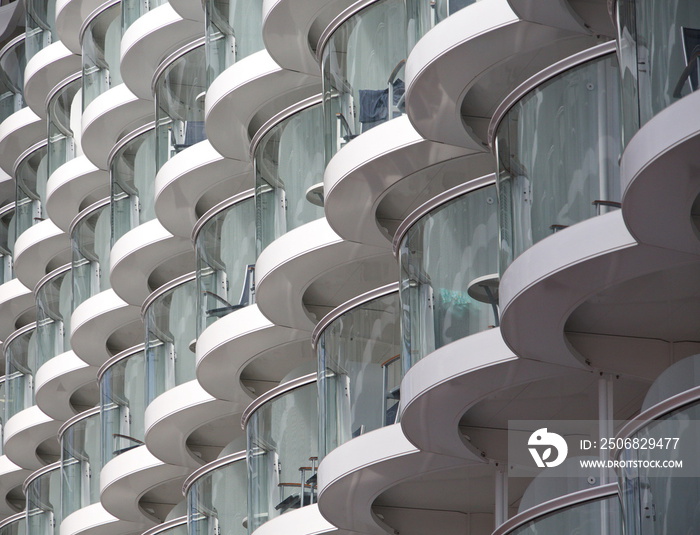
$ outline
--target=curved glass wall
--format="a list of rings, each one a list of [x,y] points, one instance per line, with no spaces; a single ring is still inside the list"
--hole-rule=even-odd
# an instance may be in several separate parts
[[[352,139],[378,125],[405,113],[405,61],[414,45],[432,25],[431,3],[418,0],[383,0],[372,4],[348,19],[334,31],[323,48],[322,59],[322,77],[324,100],[324,122],[326,161]]]
[[[149,296],[143,306],[143,315],[146,331],[146,376],[147,384],[146,391],[148,404],[165,392],[177,386],[195,379],[195,362],[194,343],[196,339],[197,291],[195,273],[181,277],[161,288]]]
[[[145,531],[142,535],[188,535],[188,528],[187,517],[178,517],[160,524],[149,530]]]
[[[5,340],[3,347],[6,368],[5,383],[5,422],[23,410],[34,405],[34,374],[37,369],[36,365],[38,352],[36,330],[36,324],[33,323],[16,331]]]
[[[82,72],[82,106],[83,110],[98,96],[112,87],[121,83],[120,66],[121,20],[121,3],[117,2],[100,13],[87,23],[82,39],[82,57],[83,61]]]
[[[46,198],[46,186],[48,178],[47,159],[47,144],[44,140],[28,150],[15,168],[16,196],[15,237],[19,236],[35,224],[45,218],[44,202]]]
[[[318,415],[316,373],[286,383],[267,393],[262,404],[249,406],[245,428],[247,437],[248,493],[248,528],[250,534],[267,521],[287,512],[316,502],[316,473],[318,461]]]
[[[16,230],[15,215],[16,212],[15,203],[12,203],[0,208],[0,285],[13,279],[13,263],[12,261]]]
[[[206,63],[204,42],[200,39],[182,50],[166,61],[167,64],[157,76],[154,88],[156,108],[156,138],[157,170],[174,155],[195,144],[206,139],[204,124],[204,107],[206,91]]]
[[[110,288],[109,275],[109,260],[111,241],[111,222],[110,199],[103,199],[83,210],[72,222],[70,231],[72,254],[72,307],[73,311],[87,299]]]
[[[4,427],[6,411],[5,407],[6,407],[7,396],[5,380],[5,376],[4,375],[0,377],[0,456],[4,454]]]
[[[139,18],[151,10],[163,4],[168,0],[123,0],[122,5],[121,22],[122,34]]]
[[[145,436],[145,426],[144,419],[146,406],[145,395],[146,359],[143,345],[122,352],[106,363],[98,375],[101,404],[102,461],[104,465],[124,452],[144,444]]]
[[[262,0],[204,0],[205,15],[207,74],[207,87],[221,73],[236,62],[264,48],[262,36]]]
[[[25,512],[21,512],[4,519],[0,524],[0,535],[25,535],[29,533],[27,530],[26,514]]]
[[[189,535],[208,535],[215,534],[238,535],[247,535],[248,531],[244,526],[247,513],[247,474],[246,455],[244,451],[225,456],[216,460],[206,467],[201,475],[197,475],[187,488],[188,517]]]
[[[497,303],[498,243],[498,226],[496,189],[494,185],[475,186],[471,188],[468,184],[446,192],[444,201],[438,203],[413,223],[400,238],[398,253],[400,272],[400,295],[402,311],[402,362],[404,372],[428,354],[449,343],[498,325]]]
[[[111,243],[112,245],[127,232],[140,225],[155,218],[154,199],[155,195],[154,191],[156,170],[156,163],[153,157],[155,150],[155,126],[151,124],[136,131],[122,140],[115,148],[115,152],[110,157],[110,161],[112,228]]]
[[[38,351],[36,368],[37,370],[44,364],[56,356],[70,349],[70,318],[72,311],[72,288],[71,265],[69,264],[52,272],[39,282],[35,291],[36,299],[36,315]]]
[[[345,311],[325,326],[316,343],[319,367],[319,453],[320,459],[340,445],[364,433],[395,423],[399,404],[402,373],[400,358],[400,307],[398,291],[392,292],[366,301]]]
[[[62,87],[49,96],[47,108],[48,114],[48,178],[62,165],[76,156],[79,151],[78,146],[79,142],[73,132],[81,133],[81,107],[79,103],[79,93],[82,86],[80,72],[68,79]]]
[[[59,526],[61,482],[61,462],[56,462],[38,471],[39,475],[34,475],[24,484],[26,499],[26,510],[28,530],[29,534],[54,535],[59,535]]]
[[[625,143],[629,140],[639,127],[668,106],[698,89],[700,85],[700,4],[693,0],[618,0],[616,5],[620,64],[623,82],[623,99],[625,120],[624,131]]]
[[[27,0],[25,3],[26,17],[25,21],[26,31],[26,57],[28,61],[37,53],[56,40],[55,31],[56,0]]]
[[[24,107],[23,91],[24,87],[24,70],[26,65],[25,44],[25,36],[21,35],[8,43],[0,52],[0,124],[11,115]]]
[[[287,117],[264,135],[254,149],[254,163],[256,179],[256,235],[258,255],[273,241],[289,231],[324,216],[323,207],[307,197],[307,192],[313,187],[322,183],[325,166],[323,155],[322,104],[316,104]]]
[[[100,415],[98,406],[76,416],[65,423],[58,432],[61,446],[61,476],[62,482],[61,499],[62,521],[77,510],[99,502],[100,492],[101,451],[100,442]]]
[[[198,313],[197,320],[197,336],[218,319],[230,313],[254,302],[254,265],[256,257],[255,242],[255,205],[253,192],[249,191],[226,201],[216,206],[201,218],[194,231],[194,241],[196,257]]]

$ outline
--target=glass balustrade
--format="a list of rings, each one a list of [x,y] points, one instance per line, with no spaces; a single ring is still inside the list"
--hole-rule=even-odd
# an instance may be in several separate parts
[[[194,344],[196,340],[197,290],[195,274],[191,273],[175,280],[152,293],[144,303],[142,310],[146,331],[146,392],[148,405],[165,392],[175,387],[195,379],[195,361]]]
[[[537,242],[576,223],[620,207],[621,193],[618,158],[621,150],[619,86],[619,73],[615,54],[607,53],[561,72],[553,72],[549,79],[522,95],[504,116],[498,126],[495,143],[497,157],[501,228],[501,271],[505,270],[513,260]]]
[[[35,224],[45,218],[46,183],[48,179],[47,156],[47,142],[44,140],[31,147],[20,158],[15,166],[16,196],[15,229],[15,237],[19,237],[22,233],[30,228]]]
[[[26,34],[26,58],[28,62],[34,55],[58,39],[55,33],[56,0],[26,0],[25,7],[26,16],[25,20]]]
[[[23,95],[24,87],[24,70],[26,66],[25,43],[25,35],[23,34],[9,41],[0,51],[0,123],[25,106]]]
[[[206,92],[206,63],[204,42],[202,38],[188,45],[165,60],[156,74],[154,89],[156,108],[156,161],[158,170],[172,157],[188,147],[206,139],[204,124],[204,104]]]
[[[97,97],[109,89],[121,83],[120,66],[121,20],[121,4],[118,0],[116,3],[112,2],[106,8],[84,23],[82,38],[82,58],[83,62],[82,71],[82,106],[83,110]]]
[[[13,255],[16,227],[15,218],[16,208],[14,202],[0,208],[0,285],[13,279]]]
[[[304,224],[323,217],[322,198],[314,192],[322,191],[324,167],[322,129],[322,107],[319,102],[299,110],[290,110],[290,114],[264,134],[254,146],[254,161],[256,180],[256,235],[258,255],[273,241],[288,232]]]
[[[183,516],[169,520],[150,529],[142,533],[142,535],[188,535],[188,530],[187,517]]]
[[[48,153],[47,164],[49,177],[61,166],[72,159],[80,153],[79,138],[81,131],[81,89],[82,85],[80,72],[61,82],[49,95],[47,99],[48,125]]]
[[[98,380],[100,389],[101,409],[102,457],[103,465],[125,452],[144,444],[145,436],[145,426],[144,419],[146,406],[145,391],[146,363],[144,346],[140,345],[123,351],[105,363],[98,373]]]
[[[34,375],[37,369],[36,365],[38,352],[36,330],[36,324],[32,323],[16,331],[5,339],[3,346],[6,370],[5,379],[5,422],[22,411],[35,405],[34,390]]]
[[[4,455],[4,428],[6,412],[7,393],[6,388],[5,375],[0,376],[0,456]]]
[[[26,514],[23,510],[23,512],[15,514],[6,518],[0,522],[0,535],[28,535]]]
[[[35,290],[36,302],[37,343],[38,349],[36,369],[38,370],[41,366],[56,356],[70,350],[70,319],[72,312],[72,288],[71,263],[53,271],[43,278],[37,285]]]
[[[193,231],[196,259],[198,313],[197,318],[197,336],[218,319],[230,313],[254,302],[255,222],[255,205],[253,191],[251,190],[225,201],[214,207],[201,217]]]
[[[420,207],[406,220],[397,233],[396,241],[400,270],[400,295],[402,311],[402,363],[405,371],[428,354],[449,343],[498,325],[498,221],[496,189],[492,179],[479,179],[451,189]]]
[[[61,476],[61,465],[60,461],[51,464],[35,472],[26,480],[24,485],[26,500],[26,515],[28,531],[30,534],[47,535],[58,535],[60,522]]]
[[[166,3],[167,0],[123,0],[122,5],[121,22],[122,36],[130,26],[139,18],[147,13],[151,10]]]
[[[444,20],[458,11],[466,7],[482,0],[437,0],[430,3],[433,25],[438,23]]]
[[[348,304],[339,307],[320,322],[314,336],[318,356],[320,459],[342,444],[367,432],[395,423],[400,397],[400,384],[402,376],[400,357],[400,311],[399,296],[394,284],[355,299]]]

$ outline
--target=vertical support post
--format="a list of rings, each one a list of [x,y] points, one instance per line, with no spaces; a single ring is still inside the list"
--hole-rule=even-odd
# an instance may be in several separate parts
[[[496,529],[508,519],[508,479],[505,467],[499,466],[495,475],[495,527]]]

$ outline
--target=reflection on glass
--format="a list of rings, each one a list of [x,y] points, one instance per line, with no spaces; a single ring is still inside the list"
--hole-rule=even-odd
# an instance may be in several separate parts
[[[72,305],[73,311],[87,299],[110,288],[109,277],[109,260],[111,231],[110,224],[111,220],[110,199],[108,198],[97,202],[83,210],[73,221],[70,229],[72,253],[72,282],[73,286]]]
[[[0,285],[13,279],[13,266],[12,259],[15,240],[16,225],[15,220],[15,202],[0,208]]]
[[[619,173],[620,137],[619,73],[615,54],[609,54],[567,70],[524,95],[505,115],[498,127],[496,142],[501,219],[501,271],[505,270],[513,260],[538,241],[564,228],[618,207],[621,196]]]
[[[202,40],[197,40],[194,45],[188,45],[183,52],[169,63],[158,76],[155,85],[156,121],[157,170],[172,157],[186,148],[206,139],[204,124],[204,104],[206,92],[206,71],[205,48]]]
[[[26,57],[28,61],[37,53],[56,40],[55,31],[56,0],[28,0],[25,2],[26,14],[25,24],[26,28]]]
[[[27,529],[26,514],[24,511],[8,517],[0,522],[0,535],[25,535],[28,533]]]
[[[197,273],[197,297],[198,301],[197,336],[218,319],[230,313],[254,302],[255,223],[255,205],[252,190],[216,206],[201,218],[194,231]]]
[[[142,535],[188,535],[187,517],[178,517],[165,522],[149,530],[145,531]],[[213,535],[216,535],[216,532],[212,532]]]
[[[327,162],[341,148],[355,137],[382,123],[405,113],[405,61],[414,45],[430,27],[433,16],[429,2],[417,0],[383,0],[372,4],[351,17],[335,30],[323,49],[322,60],[322,78],[324,98],[325,148]]]
[[[110,88],[121,83],[120,68],[121,20],[121,3],[116,3],[100,13],[88,23],[82,42],[82,56],[83,60],[82,75],[83,84],[82,103],[83,110],[98,96]]]
[[[54,357],[70,349],[70,319],[72,311],[72,288],[71,265],[69,264],[53,271],[39,282],[35,291],[36,299],[37,339],[38,346],[37,369]]]
[[[460,10],[481,0],[436,0],[435,2],[431,2],[430,6],[432,10],[432,16],[433,24],[438,23]]]
[[[122,9],[121,20],[122,34],[139,18],[151,10],[163,4],[168,0],[122,0]]]
[[[400,308],[398,292],[394,292],[369,300],[347,311],[328,324],[320,335],[317,345],[319,364],[319,423],[321,458],[340,445],[364,433],[395,423],[400,396],[400,384],[402,373],[400,358]]]
[[[34,375],[36,371],[37,351],[36,324],[33,323],[14,332],[4,341],[3,348],[6,368],[5,383],[5,392],[6,396],[5,407],[5,422],[23,410],[34,405]]]
[[[66,519],[69,515],[80,509],[99,502],[100,492],[101,451],[100,444],[100,414],[98,406],[76,416],[65,423],[59,431],[59,436],[61,447],[61,473],[62,485],[61,498],[62,520]]]
[[[47,161],[47,145],[44,141],[37,144],[28,150],[15,169],[16,191],[16,201],[15,236],[18,237],[35,224],[45,218],[44,203],[46,196],[46,186],[48,178]]]
[[[75,131],[79,136],[81,129],[81,113],[80,96],[81,84],[80,73],[63,82],[63,86],[49,95],[47,108],[48,116],[48,173],[49,177],[62,165],[76,156],[79,151],[79,141],[74,134]]]
[[[511,531],[508,535],[560,535],[564,534],[589,535],[621,535],[622,529],[619,497],[615,496],[598,499],[572,506],[568,506],[561,509],[539,517]]]
[[[248,528],[250,534],[267,521],[287,512],[317,502],[316,473],[318,461],[318,415],[316,373],[306,377],[299,387],[286,391],[285,384],[279,387],[279,394],[255,409],[246,422],[248,478]]]
[[[26,510],[29,534],[54,535],[59,535],[59,526],[61,479],[60,461],[38,470],[39,474],[25,484],[26,504]]]
[[[146,329],[146,355],[147,403],[150,403],[161,394],[179,385],[195,379],[195,355],[194,351],[196,316],[196,297],[197,287],[194,273],[180,278],[151,294],[144,304],[144,321]]]
[[[492,184],[465,192],[456,198],[447,195],[448,200],[424,215],[409,228],[401,239],[399,253],[400,275],[400,292],[402,311],[402,356],[404,372],[425,356],[448,343],[485,330],[499,323],[495,313],[495,294],[473,295],[473,288],[481,288],[482,277],[496,276],[498,269],[498,230],[496,190]],[[459,186],[453,190],[457,195],[465,186]]]
[[[0,52],[0,124],[11,115],[24,107],[23,91],[24,87],[24,70],[26,65],[25,46],[25,37],[24,34],[9,42]]]
[[[254,160],[256,179],[256,210],[257,226],[256,235],[258,255],[273,241],[293,229],[324,216],[323,207],[313,199],[306,196],[309,189],[323,182],[324,169],[322,131],[322,106],[317,104],[300,111],[283,120],[264,135],[254,150]]]
[[[205,12],[207,71],[207,87],[222,72],[236,62],[264,48],[262,36],[262,0],[206,0],[204,4]]]
[[[0,455],[4,455],[4,426],[5,422],[7,393],[6,390],[5,376],[1,376],[0,379]]]
[[[146,365],[144,347],[141,345],[122,352],[106,363],[105,367],[101,369],[98,378],[100,389],[102,433],[102,461],[104,465],[122,453],[144,444],[145,434],[144,418],[146,405],[145,396],[145,387]]]

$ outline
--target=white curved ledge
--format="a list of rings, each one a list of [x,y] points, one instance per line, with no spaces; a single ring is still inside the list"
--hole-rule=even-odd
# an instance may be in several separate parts
[[[329,225],[346,240],[383,247],[389,246],[395,230],[407,215],[425,201],[453,186],[493,172],[493,155],[482,151],[477,152],[462,148],[425,140],[414,129],[405,115],[374,128],[351,142],[332,158],[324,172],[324,205]]]
[[[72,52],[62,42],[58,41],[49,45],[34,55],[27,64],[25,71],[24,91],[23,95],[26,103],[39,117],[46,118],[46,98],[51,90],[68,76],[81,70],[82,66],[81,56]]]
[[[145,100],[134,95],[125,84],[119,84],[100,95],[91,102],[85,110],[82,116],[82,131],[81,146],[86,156],[99,168],[108,170],[108,156],[112,148],[123,134],[134,130],[140,126],[153,120],[154,114],[153,100]]]
[[[325,519],[321,514],[317,504],[311,504],[299,509],[288,512],[267,522],[254,531],[252,535],[277,535],[281,533],[288,535],[317,535],[329,533],[343,535],[343,533]]]
[[[137,227],[128,232],[114,244],[110,254],[110,283],[115,292],[128,303],[140,306],[152,291],[149,281],[154,271],[166,264],[172,264],[167,267],[168,275],[163,277],[165,282],[194,269],[194,253],[190,239],[174,236],[168,232],[158,220],[152,220]]]
[[[112,356],[122,350],[133,346],[143,341],[143,325],[140,318],[140,309],[123,301],[113,290],[109,289],[98,294],[85,301],[74,310],[71,319],[71,345],[75,353],[83,360],[93,366],[100,366]]]
[[[29,288],[34,288],[41,278],[55,268],[71,261],[69,236],[64,232],[49,219],[47,219],[34,225],[21,234],[15,242],[14,255],[14,268],[17,278]]]
[[[487,127],[495,109],[516,86],[544,68],[557,61],[596,44],[596,37],[520,20],[505,0],[488,0],[470,5],[447,18],[426,34],[414,47],[406,63],[406,109],[412,124],[421,135],[427,139],[478,150],[487,144]]]
[[[332,230],[324,217],[288,232],[266,247],[259,257],[256,264],[256,301],[261,312],[275,324],[301,330],[312,330],[316,322],[304,303],[304,294],[311,284],[325,274],[346,265],[371,260],[381,261],[382,257],[392,256],[386,247],[377,247],[350,242],[342,239]],[[317,288],[316,297],[324,293],[338,294],[338,287],[328,288]],[[387,283],[392,280],[380,281],[379,285],[373,277],[373,284],[369,284],[368,290]],[[308,304],[316,306],[330,305],[322,298]],[[381,278],[384,273],[375,273],[365,270],[365,274]],[[355,288],[355,292],[361,292],[362,288]],[[286,298],[282,301],[278,298],[282,295]],[[397,273],[392,273],[394,281]]]
[[[195,21],[183,19],[173,8],[170,3],[166,2],[143,15],[132,24],[123,35],[121,43],[121,62],[120,73],[125,84],[134,94],[143,99],[152,100],[151,85],[152,78],[159,64],[170,53],[189,42],[203,35],[204,29],[202,24]]]
[[[197,379],[204,389],[218,399],[245,404],[250,403],[255,395],[242,383],[246,368],[249,364],[266,356],[271,364],[264,367],[268,372],[277,369],[279,377],[263,377],[273,386],[275,379],[280,380],[286,372],[298,366],[305,360],[310,360],[315,356],[310,346],[310,332],[278,326],[269,321],[260,311],[256,305],[251,305],[225,316],[207,328],[199,337],[196,344],[197,362]],[[251,372],[247,378],[249,382],[258,378]],[[298,354],[305,349],[307,354]]]
[[[169,0],[169,2],[175,11],[184,19],[195,21],[201,23],[205,23],[205,17],[203,3],[191,0]]]
[[[10,116],[0,124],[0,168],[8,174],[14,174],[14,165],[16,161],[24,151],[32,146],[47,135],[47,127],[45,122],[29,108],[25,107]]]
[[[135,535],[141,533],[155,523],[136,523],[120,520],[107,512],[104,508],[101,503],[96,503],[78,510],[63,519],[60,525],[60,535]]]
[[[58,450],[58,444],[56,438],[61,422],[53,419],[44,413],[36,406],[32,406],[12,416],[6,423],[4,427],[4,453],[11,461],[25,469],[32,470],[40,469],[46,463],[40,459],[37,452],[38,447],[47,440],[53,440]]]
[[[608,36],[613,38],[617,35],[608,10],[608,0],[549,0],[537,2],[530,2],[526,0],[509,0],[510,5],[520,18],[531,22],[577,32]]]
[[[22,485],[24,480],[32,473],[28,470],[23,469],[14,463],[6,456],[3,455],[0,458],[0,516],[5,517],[15,514],[18,511],[8,503],[8,494]]]
[[[277,113],[295,103],[319,93],[321,89],[320,77],[283,69],[275,63],[267,51],[263,50],[249,56],[235,63],[215,79],[207,92],[205,101],[206,127],[209,141],[214,148],[225,157],[245,161],[249,159],[250,140],[260,126]]]
[[[93,386],[96,381],[98,368],[87,364],[72,351],[67,351],[51,359],[39,368],[35,375],[35,398],[37,406],[46,414],[52,418],[61,421],[67,420],[77,413],[71,402],[72,395],[83,387]]]
[[[181,487],[185,477],[192,471],[187,468],[166,464],[152,455],[144,444],[121,454],[108,462],[102,469],[100,473],[100,500],[103,506],[109,513],[122,520],[134,522],[158,522],[156,518],[144,510],[139,504],[140,498],[147,492],[157,487],[165,485]]]
[[[385,535],[393,530],[374,514],[372,507],[374,502],[381,493],[403,481],[447,469],[463,467],[467,461],[451,457],[422,452],[410,443],[403,434],[400,425],[396,424],[369,432],[345,443],[329,453],[323,460],[318,468],[319,511],[331,523],[341,529],[373,535]],[[484,462],[481,458],[473,457],[469,464],[480,464]]]
[[[50,177],[47,184],[46,203],[46,211],[50,218],[59,228],[68,233],[73,219],[82,209],[99,200],[109,196],[110,190],[109,173],[96,167],[86,156],[82,155],[69,161],[57,169]]]
[[[145,412],[146,445],[153,454],[164,462],[194,469],[202,465],[203,460],[194,455],[187,445],[187,439],[194,431],[208,423],[227,417],[231,419],[231,440],[241,433],[235,425],[246,405],[218,400],[205,391],[195,379],[175,387],[162,394],[149,404]]]
[[[0,286],[0,339],[4,339],[21,326],[31,323],[35,318],[35,306],[36,302],[33,292],[15,278]]]
[[[230,197],[249,188],[253,184],[252,167],[249,163],[225,158],[218,153],[206,139],[177,154],[163,165],[156,176],[155,193],[155,209],[158,219],[167,230],[176,236],[189,238],[200,215],[223,199]]]
[[[83,23],[92,12],[103,4],[106,0],[56,0],[56,22],[55,24],[56,32],[62,42],[69,50],[78,55],[82,54],[81,44],[79,38],[80,29]]]

